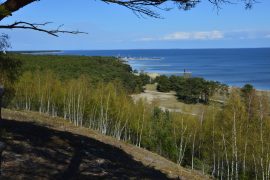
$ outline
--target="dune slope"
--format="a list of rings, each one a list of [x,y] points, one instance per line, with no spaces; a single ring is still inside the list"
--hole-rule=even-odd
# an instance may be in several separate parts
[[[3,115],[4,119],[0,122],[1,132],[1,141],[6,142],[7,148],[3,154],[3,160],[2,169],[3,173],[2,178],[7,179],[206,179],[209,177],[203,175],[198,172],[189,170],[179,166],[172,162],[158,155],[137,147],[100,134],[95,131],[86,128],[76,127],[65,120],[61,118],[54,118],[34,112],[21,112],[8,110],[4,110]]]

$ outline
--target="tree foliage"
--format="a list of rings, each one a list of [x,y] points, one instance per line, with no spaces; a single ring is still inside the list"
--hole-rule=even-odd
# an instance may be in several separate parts
[[[3,86],[5,90],[5,94],[3,102],[5,105],[12,96],[14,92],[13,85],[19,76],[21,71],[20,72],[21,65],[20,61],[16,60],[5,54],[5,50],[7,50],[10,46],[9,39],[8,35],[4,34],[1,34],[0,37],[0,86]]]
[[[9,47],[10,49],[11,44],[10,46],[9,37],[7,34],[3,34],[3,32],[0,36],[0,51],[6,51]]]
[[[114,57],[97,57],[75,56],[63,56],[41,55],[43,56],[37,55],[9,54],[9,57],[18,61],[22,62],[22,66],[21,71],[24,72],[29,71],[34,72],[38,70],[42,72],[50,70],[59,76],[59,78],[63,80],[75,78],[79,78],[83,74],[91,77],[92,84],[96,84],[99,82],[111,82],[117,80],[122,84],[129,93],[140,92],[143,90],[143,85],[149,82],[149,78],[146,74],[137,76],[132,73],[132,69],[129,65],[122,62],[121,60]]]
[[[259,94],[254,90],[250,91],[249,97],[243,96],[242,89],[231,89],[229,97],[225,102],[224,106],[208,105],[202,105],[196,115],[192,115],[174,112],[164,111],[159,108],[154,104],[148,104],[143,100],[133,101],[122,82],[118,80],[94,82],[91,76],[96,74],[82,74],[78,77],[72,76],[67,76],[63,79],[61,73],[51,70],[24,71],[23,75],[19,77],[19,80],[14,84],[15,94],[9,107],[18,109],[36,111],[50,115],[62,117],[78,126],[84,126],[98,131],[102,133],[147,149],[157,153],[181,165],[202,171],[204,173],[212,175],[218,179],[270,179],[270,146],[269,141],[270,135],[269,98],[267,95]],[[166,80],[179,80],[179,82],[192,83],[199,83],[204,81],[200,78],[190,79],[173,77]],[[201,88],[201,85],[196,85],[196,88]],[[178,87],[179,83],[172,85]]]
[[[214,81],[208,81],[202,78],[187,78],[180,76],[172,76],[168,77],[164,75],[163,75],[157,78],[157,80],[158,85],[157,86],[157,90],[162,92],[175,91],[178,98],[182,101],[186,103],[198,103],[200,102],[208,104],[210,97],[214,95],[216,93],[220,93],[227,90],[227,86],[218,82]]]
[[[162,75],[156,78],[157,83],[158,81],[157,89],[158,91],[163,92],[169,92],[171,89],[171,85],[169,79],[166,75]]]

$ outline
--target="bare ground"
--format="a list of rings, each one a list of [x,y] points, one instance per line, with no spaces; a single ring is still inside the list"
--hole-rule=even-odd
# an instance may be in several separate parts
[[[164,110],[168,110],[171,112],[180,112],[185,114],[196,115],[201,114],[201,110],[204,105],[200,104],[186,104],[179,101],[176,96],[176,93],[173,91],[167,93],[163,92],[158,92],[156,89],[156,85],[152,84],[149,84],[145,86],[145,89],[143,93],[137,94],[132,95],[132,99],[133,97],[134,101],[138,101],[139,99],[143,99],[147,101],[149,104],[153,103],[157,104],[160,108]]]
[[[95,131],[84,128],[79,128],[74,126],[63,119],[59,118],[53,118],[33,112],[21,112],[8,110],[4,110],[3,114],[4,118],[0,123],[1,140],[7,144],[7,149],[3,152],[2,176],[0,179],[208,179],[208,177],[203,175],[198,172],[186,169],[162,157],[148,151],[100,134]]]

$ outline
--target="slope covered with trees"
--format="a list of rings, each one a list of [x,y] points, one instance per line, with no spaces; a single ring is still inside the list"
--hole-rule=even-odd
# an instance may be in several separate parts
[[[194,179],[198,180],[203,179],[209,179],[209,177],[205,176],[198,172],[181,167],[174,163],[156,154],[146,150],[101,134],[88,128],[77,127],[67,122],[62,118],[55,118],[34,112],[22,112],[5,109],[3,113],[3,119],[0,123],[0,140],[8,144],[3,157],[2,172],[1,179],[156,179]]]
[[[233,89],[223,107],[212,105],[202,108],[200,116],[192,116],[179,113],[164,112],[153,104],[149,105],[143,101],[133,102],[128,95],[138,89],[136,78],[128,73],[121,74],[117,69],[111,69],[112,72],[118,71],[119,75],[111,74],[106,68],[91,74],[83,67],[77,67],[76,63],[69,67],[62,62],[57,66],[51,61],[47,66],[51,71],[44,71],[43,66],[47,62],[42,62],[39,70],[25,66],[28,72],[24,71],[17,81],[12,81],[8,73],[1,76],[1,84],[6,84],[13,94],[9,107],[27,110],[32,110],[54,116],[61,116],[78,126],[85,126],[103,133],[148,149],[156,152],[182,165],[201,170],[202,172],[211,174],[220,179],[269,179],[270,175],[270,145],[268,141],[270,137],[269,102],[269,97],[265,95],[258,96],[256,92],[247,87],[241,91]],[[116,4],[130,9],[136,13],[147,15],[153,17],[161,17],[150,8],[160,8],[168,0],[100,0],[106,3]],[[20,21],[10,24],[1,24],[0,29],[30,29],[47,33],[55,36],[59,33],[69,33],[76,34],[81,32],[75,31],[68,31],[57,29],[48,30],[44,28],[47,22],[38,24]],[[198,101],[202,98],[202,88],[198,85],[203,80],[197,79],[183,81],[184,87],[190,88],[180,89],[178,93],[179,98]],[[0,3],[0,22],[22,8],[38,0],[5,0]],[[173,4],[183,9],[190,9],[200,2],[195,0],[172,0]],[[219,7],[220,3],[237,2],[239,1],[213,0],[208,0]],[[256,1],[252,0],[242,0],[248,9]],[[193,94],[187,94],[191,89]],[[63,73],[62,69],[68,68]],[[161,91],[167,91],[166,87]],[[89,67],[85,63],[84,67]],[[76,73],[79,68],[80,73]]]
[[[269,155],[270,151],[268,139],[270,138],[269,97],[265,95],[258,96],[255,90],[247,87],[240,91],[239,89],[233,89],[229,95],[228,99],[222,107],[211,104],[202,108],[200,113],[196,116],[186,114],[166,112],[162,111],[154,104],[147,104],[143,100],[134,102],[120,83],[116,81],[108,83],[103,82],[93,85],[86,75],[78,78],[62,81],[54,72],[26,72],[20,78],[15,87],[15,95],[10,106],[19,109],[37,111],[53,116],[60,116],[77,126],[84,126],[98,131],[103,134],[108,135],[133,144],[139,147],[143,147],[159,154],[181,165],[195,169],[200,170],[205,173],[210,174],[220,179],[228,178],[237,179],[266,179],[270,177],[270,160]]]

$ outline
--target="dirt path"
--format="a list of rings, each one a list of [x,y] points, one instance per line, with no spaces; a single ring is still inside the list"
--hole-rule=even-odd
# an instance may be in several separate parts
[[[3,115],[5,119],[0,122],[1,132],[1,141],[7,142],[7,148],[3,155],[3,175],[1,179],[166,179],[171,178],[178,179],[179,176],[182,179],[203,179],[207,178],[196,172],[187,170],[153,153],[100,134],[85,128],[81,128],[75,127],[61,118],[53,118],[31,112],[16,112],[8,110],[4,110]]]

